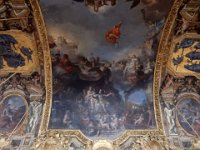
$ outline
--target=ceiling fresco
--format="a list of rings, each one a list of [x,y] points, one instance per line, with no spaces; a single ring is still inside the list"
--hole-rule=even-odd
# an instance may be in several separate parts
[[[153,129],[157,128],[154,113],[154,106],[152,90],[153,73],[155,61],[157,39],[164,22],[163,20],[159,20],[156,24],[151,26],[147,24],[143,18],[139,8],[132,11],[129,10],[129,3],[121,2],[114,7],[110,6],[105,6],[97,12],[90,8],[86,9],[84,5],[75,2],[72,6],[71,1],[64,2],[49,4],[44,2],[45,17],[49,35],[52,39],[53,44],[51,48],[53,77],[53,94],[51,115],[49,125],[49,129],[72,129],[81,130],[87,136],[96,139],[104,138],[113,139],[120,135],[127,129],[134,129],[138,130],[145,129]],[[80,13],[76,16],[70,16],[78,9]],[[54,19],[54,18],[59,12],[60,16]],[[137,30],[132,30],[132,28],[137,28]]]
[[[0,0],[0,149],[5,150],[138,150],[187,150],[191,149],[196,150],[200,149],[200,36],[200,0],[94,0]]]

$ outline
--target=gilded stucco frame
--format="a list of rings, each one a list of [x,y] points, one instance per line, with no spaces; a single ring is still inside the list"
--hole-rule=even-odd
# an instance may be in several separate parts
[[[8,92],[3,94],[1,99],[0,100],[0,105],[2,105],[7,98],[13,96],[17,96],[21,97],[25,105],[26,109],[25,113],[23,115],[22,120],[21,120],[16,124],[20,123],[18,127],[17,128],[15,127],[13,131],[14,134],[20,132],[22,129],[23,131],[23,126],[26,124],[28,119],[27,119],[29,108],[27,100],[25,97],[25,95],[22,91],[18,90],[10,90],[12,91],[8,91]],[[5,135],[9,135],[10,133],[9,131],[8,133],[4,133]]]
[[[184,93],[180,94],[177,98],[178,102],[177,100],[176,107],[177,111],[178,109],[178,105],[185,99],[191,99],[195,101],[200,104],[200,95],[196,93]],[[181,129],[184,133],[190,137],[195,137],[193,136],[199,137],[197,133],[195,133],[195,135],[192,134],[185,130],[181,125],[178,119],[178,118],[177,116],[176,121],[177,125],[179,129]],[[193,130],[194,132],[194,129]]]
[[[173,24],[175,23],[177,14],[179,9],[183,2],[183,0],[175,0],[171,10],[166,21],[161,37],[159,45],[158,50],[154,75],[153,94],[155,114],[156,119],[157,129],[149,130],[127,130],[119,137],[113,141],[113,145],[120,145],[128,139],[133,136],[141,136],[152,135],[156,136],[165,137],[165,133],[163,125],[162,113],[160,103],[160,88],[162,77],[165,71],[167,61],[169,57],[168,53],[170,53],[170,45],[168,44],[172,30],[173,30]],[[38,30],[39,38],[42,44],[42,49],[44,56],[45,83],[46,91],[46,99],[43,111],[42,120],[39,135],[50,132],[56,132],[73,137],[77,137],[82,143],[90,147],[94,141],[93,141],[82,134],[82,132],[78,130],[60,130],[48,129],[49,120],[51,111],[52,101],[52,74],[51,61],[50,50],[48,45],[48,41],[46,28],[44,20],[42,14],[42,12],[39,6],[39,2],[36,0],[30,0],[32,7],[36,25]]]
[[[184,73],[177,72],[172,69],[170,64],[172,59],[173,59],[173,51],[175,48],[176,44],[186,38],[199,39],[200,39],[200,35],[196,33],[185,33],[181,35],[176,38],[175,37],[171,43],[170,51],[169,56],[169,58],[167,64],[167,69],[169,73],[175,77],[182,78],[185,76],[192,76],[190,75],[197,77],[199,80],[200,78],[200,74],[198,73],[193,72],[188,70],[189,71],[185,71]]]

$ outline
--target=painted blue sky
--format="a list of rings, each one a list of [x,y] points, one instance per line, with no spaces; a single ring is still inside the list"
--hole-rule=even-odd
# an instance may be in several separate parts
[[[79,48],[79,53],[89,56],[91,53],[107,60],[112,60],[121,57],[126,57],[129,52],[135,51],[135,53],[140,53],[136,48],[142,46],[145,40],[145,37],[147,33],[147,25],[146,25],[141,12],[141,5],[140,5],[134,9],[130,10],[130,3],[123,1],[119,1],[117,5],[113,7],[104,6],[98,14],[93,12],[93,10],[87,7],[82,3],[73,2],[73,4],[71,0],[52,0],[47,2],[47,0],[41,0],[43,8],[44,15],[49,31],[49,33],[55,37],[64,36],[68,40],[77,43]],[[105,33],[109,30],[115,25],[121,21],[123,22],[121,29],[122,34],[119,43],[119,47],[116,48],[115,46],[111,45],[105,41]]]
[[[143,105],[147,102],[147,98],[146,91],[142,89],[138,90],[129,95],[128,100],[129,101],[135,104],[139,105]]]

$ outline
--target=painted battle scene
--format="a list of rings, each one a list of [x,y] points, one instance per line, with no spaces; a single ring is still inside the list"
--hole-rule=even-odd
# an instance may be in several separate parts
[[[156,129],[156,120],[154,112],[154,106],[152,90],[153,88],[153,76],[159,36],[165,21],[165,17],[171,4],[164,1],[167,7],[160,9],[160,2],[153,3],[149,5],[143,1],[134,4],[130,1],[100,1],[98,7],[92,3],[85,3],[81,1],[62,0],[49,2],[42,0],[41,3],[44,16],[47,25],[52,58],[53,82],[53,97],[51,114],[49,126],[50,129],[57,129],[80,130],[87,136],[95,138],[99,138],[104,137],[113,139],[127,129],[137,130]],[[159,15],[149,16],[149,13],[154,13],[151,7],[157,7]]]
[[[189,133],[193,135],[200,135],[200,106],[199,102],[193,99],[184,99],[186,100],[182,100],[178,105],[178,119],[181,126],[181,127]]]
[[[8,96],[0,105],[0,131],[3,132],[8,133],[12,131],[17,126],[21,124],[25,117],[24,117],[26,113],[26,104],[22,97],[20,96]]]

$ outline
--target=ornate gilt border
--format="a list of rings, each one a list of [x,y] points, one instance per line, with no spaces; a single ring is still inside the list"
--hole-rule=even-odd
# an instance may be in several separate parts
[[[173,58],[172,59],[173,55],[173,51],[175,47],[176,44],[186,38],[199,39],[200,39],[200,35],[196,33],[186,33],[184,34],[183,34],[173,39],[173,43],[172,41],[170,51],[169,58],[167,64],[167,69],[169,73],[175,77],[177,77],[181,78],[187,76],[194,76],[199,79],[200,79],[200,74],[195,72],[190,71],[188,70],[187,72],[183,73],[177,72],[173,70],[171,66],[171,62],[170,62]]]
[[[17,127],[18,125],[17,129],[16,126],[12,132],[4,133],[4,134],[9,136],[11,134],[21,133],[19,132],[23,130],[23,126],[27,123],[28,117],[27,119],[29,108],[28,103],[26,98],[25,97],[24,93],[20,91],[16,90],[13,91],[9,91],[8,93],[3,94],[2,100],[1,98],[0,101],[0,105],[9,97],[13,96],[17,96],[21,97],[24,102],[26,109],[25,113],[24,113],[22,118],[21,119],[17,124],[18,124]]]
[[[45,85],[46,99],[43,111],[42,120],[40,129],[39,134],[42,132],[46,132],[48,128],[49,119],[50,115],[51,106],[52,92],[52,73],[51,62],[50,49],[49,49],[47,33],[45,24],[43,18],[41,10],[39,6],[39,2],[36,0],[30,0],[31,5],[33,10],[34,20],[35,18],[35,23],[37,27],[39,38],[42,44],[41,43],[42,52],[43,50],[44,64],[45,83]]]
[[[161,136],[165,136],[164,130],[163,127],[163,122],[160,104],[160,97],[159,99],[160,91],[160,87],[162,74],[163,74],[166,63],[167,57],[168,59],[168,54],[170,51],[170,45],[168,45],[170,35],[173,29],[173,24],[175,23],[176,17],[180,7],[183,2],[183,0],[175,0],[175,1],[171,10],[168,17],[163,30],[162,33],[158,49],[156,64],[154,75],[153,95],[154,101],[154,106],[156,119],[157,129],[149,130],[126,130],[120,137],[113,141],[113,145],[119,145],[123,143],[129,138],[132,136],[139,136],[139,135],[143,136],[148,135]],[[45,82],[46,90],[46,99],[45,103],[42,117],[42,121],[39,133],[39,135],[46,132],[58,132],[68,136],[76,137],[82,142],[88,146],[90,147],[94,141],[93,141],[89,139],[80,132],[82,131],[76,130],[48,130],[48,127],[51,109],[52,103],[52,75],[51,60],[50,51],[48,45],[48,41],[46,28],[42,15],[42,13],[37,0],[30,0],[33,10],[33,12],[40,40],[42,43],[42,48],[44,55]]]
[[[15,68],[11,68],[7,66],[0,70],[0,75],[6,75],[10,73],[23,73],[23,75],[29,75],[33,72],[32,71],[36,69],[39,63],[38,59],[37,61],[37,56],[36,45],[34,41],[34,39],[31,34],[29,34],[25,32],[18,30],[8,30],[6,31],[0,31],[0,34],[7,34],[12,36],[20,43],[16,43],[19,45],[19,44],[24,46],[28,46],[29,48],[33,50],[32,59],[33,59],[31,63],[29,65],[29,62],[25,61],[26,65],[21,67]],[[25,39],[26,39],[28,45],[23,45],[24,43],[20,40]]]
[[[169,42],[171,33],[172,33],[173,29],[174,26],[173,26],[176,20],[177,15],[181,5],[182,5],[183,1],[184,0],[175,0],[175,1],[169,14],[162,32],[159,45],[157,54],[156,63],[154,74],[154,83],[153,88],[155,111],[157,118],[158,129],[162,130],[160,134],[164,133],[162,121],[163,121],[162,116],[160,104],[160,88],[162,80],[162,76],[165,71],[166,68],[165,67],[166,60],[168,59],[168,52],[170,52],[170,46],[168,42]]]
[[[178,101],[176,104],[176,106],[175,106],[178,112],[179,112],[178,107],[181,102],[186,99],[191,99],[195,101],[200,104],[200,95],[196,93],[183,93],[181,94],[177,97]],[[177,116],[176,121],[176,122],[179,128],[188,136],[192,137],[197,136],[195,137],[199,138],[199,136],[196,132],[196,135],[194,135],[186,131],[181,125]],[[194,129],[193,130],[194,132]]]

